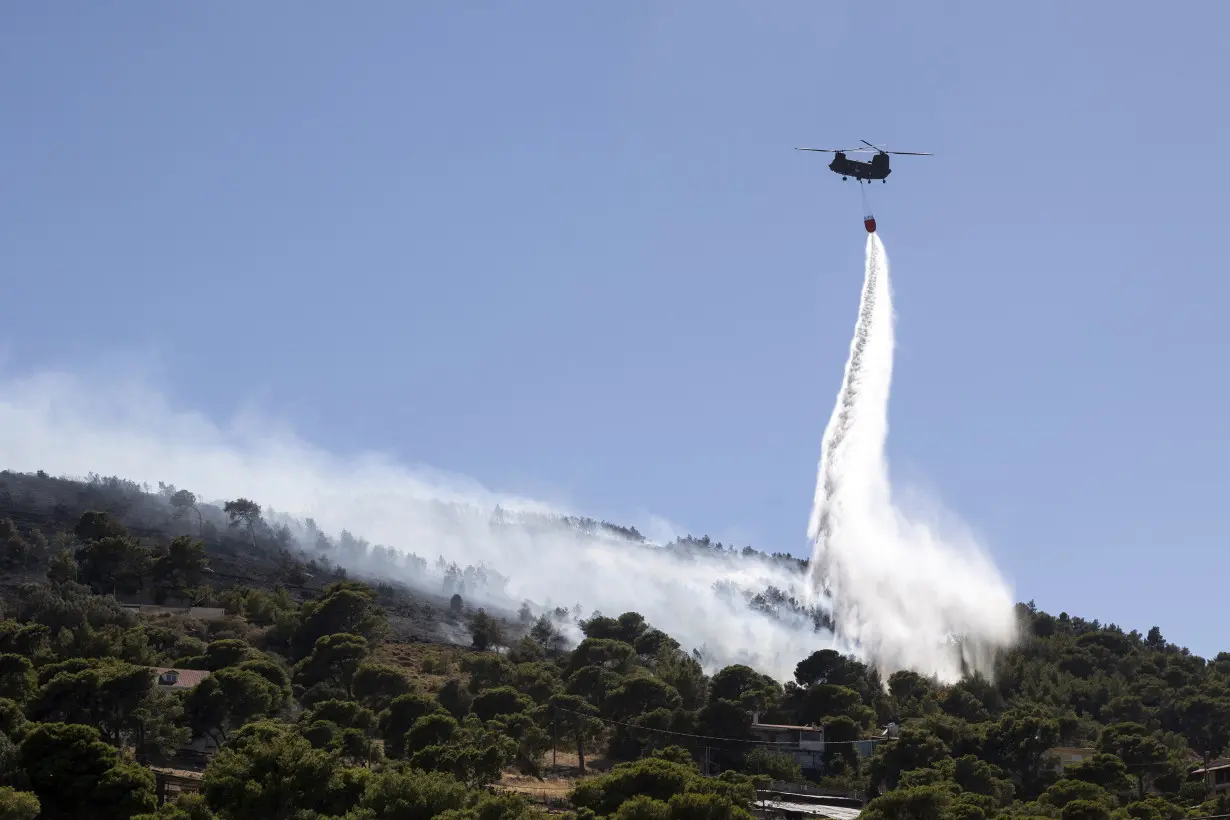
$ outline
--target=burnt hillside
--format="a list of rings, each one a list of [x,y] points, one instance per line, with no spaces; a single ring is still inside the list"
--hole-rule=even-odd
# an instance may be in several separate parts
[[[173,539],[184,536],[202,542],[209,566],[203,583],[165,601],[172,604],[217,604],[220,594],[234,587],[284,588],[300,600],[316,594],[331,583],[357,575],[328,559],[329,551],[344,548],[321,535],[316,549],[309,554],[285,529],[260,521],[250,528],[232,519],[222,507],[199,501],[178,506],[171,502],[178,491],[171,487],[150,488],[124,479],[93,474],[84,480],[0,471],[0,519],[6,531],[0,533],[0,595],[11,602],[21,585],[46,579],[49,564],[59,550],[76,548],[81,541],[73,532],[87,511],[107,512],[140,545],[155,552],[166,547]],[[393,640],[468,644],[471,638],[466,623],[475,610],[462,599],[462,609],[455,609],[451,593],[441,589],[438,594],[361,572],[358,577],[372,584],[379,604],[388,612]],[[115,590],[115,596],[124,603],[152,603],[154,591],[144,587],[138,590]],[[493,612],[511,635],[524,631],[515,612]]]

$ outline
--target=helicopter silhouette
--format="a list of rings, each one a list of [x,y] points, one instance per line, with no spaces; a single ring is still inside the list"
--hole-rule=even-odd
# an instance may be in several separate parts
[[[887,151],[864,140],[859,140],[870,148],[845,149],[799,148],[795,150],[831,153],[836,154],[828,168],[841,176],[844,181],[851,176],[860,182],[879,180],[885,183],[887,177],[891,172],[889,155],[933,156],[933,154],[922,152]],[[869,162],[851,159],[845,155],[852,153],[867,153],[872,151],[876,152]]]

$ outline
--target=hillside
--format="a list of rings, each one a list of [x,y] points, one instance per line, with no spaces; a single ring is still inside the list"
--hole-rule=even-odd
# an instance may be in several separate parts
[[[5,619],[0,624],[0,813],[7,817],[322,818],[531,817],[563,807],[577,816],[712,818],[770,814],[770,780],[855,797],[867,818],[1178,819],[1230,814],[1230,801],[1192,771],[1217,758],[1230,742],[1230,653],[1206,661],[1166,641],[1156,628],[1141,632],[1019,605],[1022,642],[998,659],[993,680],[974,677],[948,687],[907,671],[882,679],[874,669],[828,649],[799,658],[791,680],[778,681],[744,665],[705,671],[694,647],[684,646],[636,613],[585,616],[584,608],[477,607],[466,597],[500,585],[483,567],[445,567],[439,589],[385,583],[339,567],[421,562],[345,536],[307,552],[276,515],[243,498],[213,507],[169,486],[152,491],[115,478],[78,481],[3,472],[0,477],[0,539]],[[202,774],[182,776],[201,790],[158,808],[151,766],[189,768],[184,745],[212,753]],[[781,738],[799,730],[761,727],[821,726],[825,743],[814,755]],[[151,667],[196,671],[180,689],[157,685]],[[600,522],[574,520],[569,526],[607,528],[632,544],[639,533]],[[187,604],[222,607],[221,617],[170,612]],[[149,615],[122,604],[159,603],[169,611]],[[697,539],[685,546],[702,560],[712,545]]]

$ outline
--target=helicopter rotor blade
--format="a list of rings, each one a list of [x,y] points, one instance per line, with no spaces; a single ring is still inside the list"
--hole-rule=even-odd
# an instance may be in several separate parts
[[[864,140],[859,140],[874,149],[880,153],[898,155],[931,156],[935,155],[928,152],[889,151],[882,147],[876,146]]]
[[[859,148],[855,149],[830,149],[803,147],[796,147],[796,150],[833,153],[867,153],[868,149]]]

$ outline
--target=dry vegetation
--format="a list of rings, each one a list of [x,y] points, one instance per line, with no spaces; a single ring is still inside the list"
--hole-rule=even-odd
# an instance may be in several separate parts
[[[610,770],[614,763],[602,756],[587,757],[585,762],[586,774],[581,776],[578,756],[575,751],[567,751],[560,749],[554,753],[547,751],[542,778],[513,772],[505,772],[494,788],[518,793],[538,802],[550,805],[564,801],[571,790],[584,780]]]
[[[463,684],[468,684],[468,676],[461,668],[461,661],[470,652],[467,648],[453,645],[418,642],[400,642],[381,645],[375,652],[375,660],[402,667],[411,679],[424,692],[436,693],[449,678],[459,678]]]

